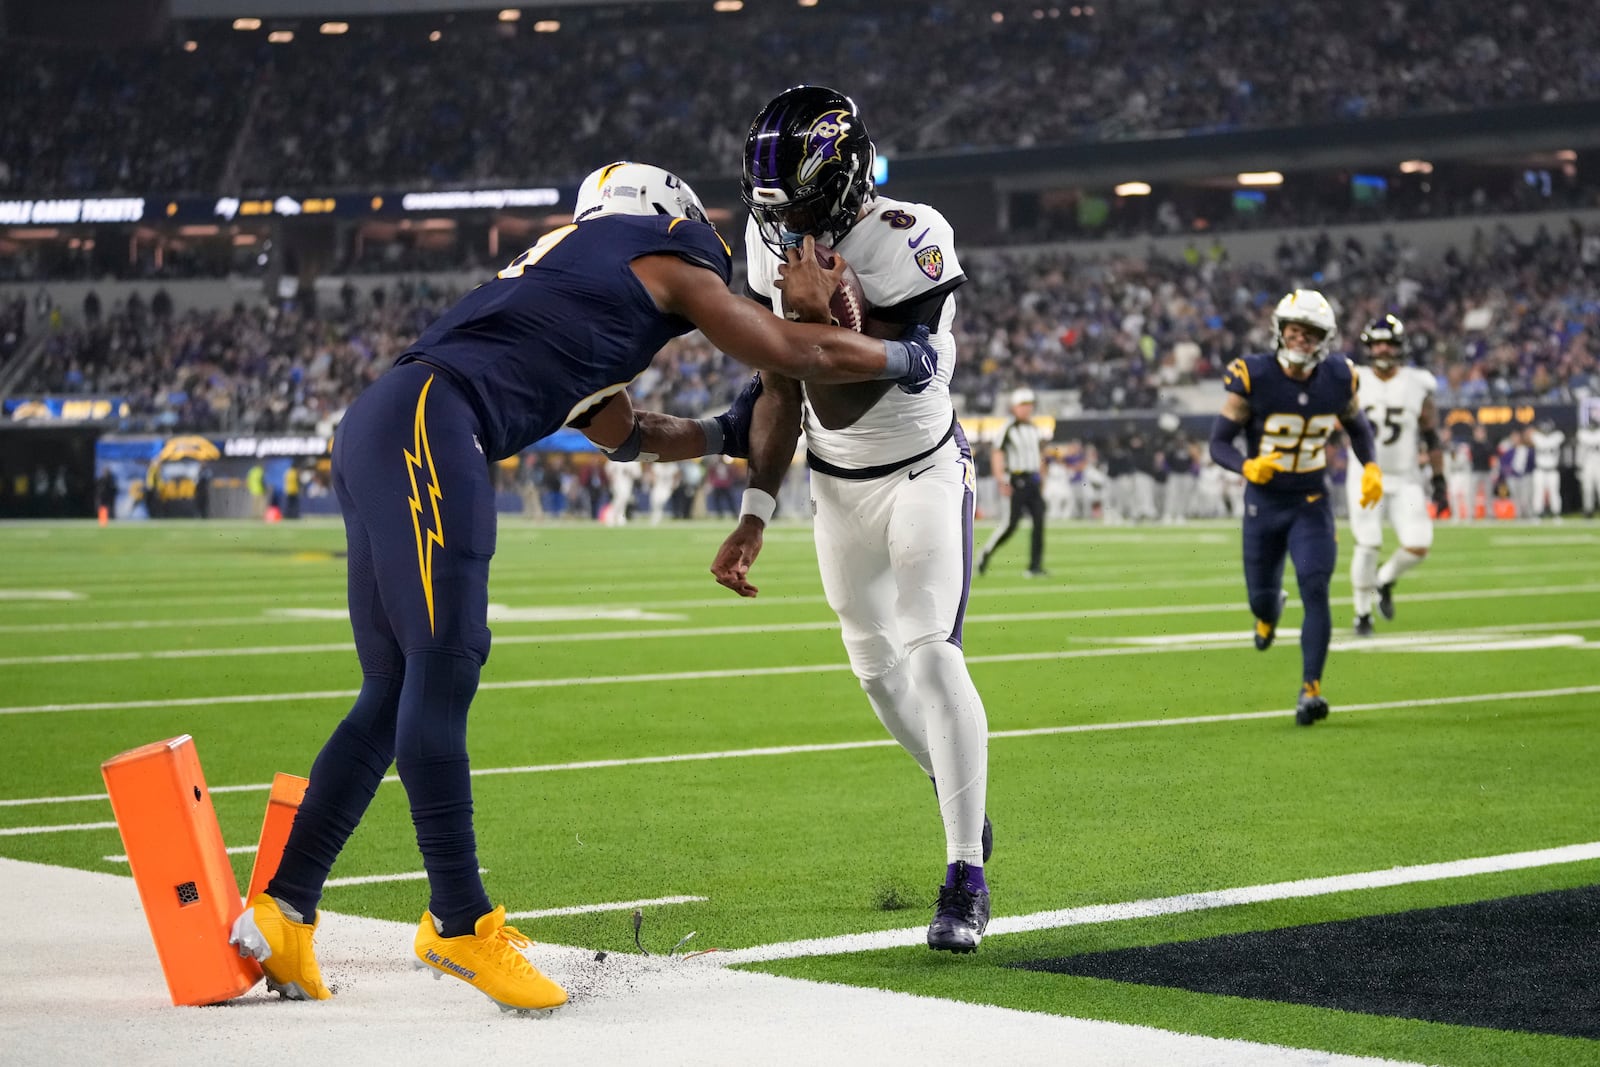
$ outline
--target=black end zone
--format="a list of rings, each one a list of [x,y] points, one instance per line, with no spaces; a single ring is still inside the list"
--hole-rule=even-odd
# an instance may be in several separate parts
[[[1256,999],[1301,1003],[1353,1012],[1584,1038],[1600,1038],[1600,885],[1409,912],[1014,964],[1020,968]]]

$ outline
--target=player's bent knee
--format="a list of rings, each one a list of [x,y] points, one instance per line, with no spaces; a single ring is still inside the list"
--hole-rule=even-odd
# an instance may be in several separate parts
[[[1402,546],[1403,550],[1415,556],[1419,559],[1425,558],[1429,552],[1429,547],[1420,547]]]

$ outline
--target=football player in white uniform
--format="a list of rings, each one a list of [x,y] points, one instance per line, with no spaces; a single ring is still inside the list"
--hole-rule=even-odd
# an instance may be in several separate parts
[[[1600,499],[1600,406],[1589,409],[1597,419],[1593,424],[1580,428],[1577,435],[1577,462],[1582,494],[1583,509],[1586,518],[1594,519]]]
[[[1563,506],[1560,488],[1560,451],[1566,439],[1564,432],[1557,428],[1552,420],[1543,419],[1530,434],[1530,441],[1534,454],[1534,466],[1532,474],[1532,497],[1529,514],[1541,520],[1548,516],[1560,521]]]
[[[1403,365],[1404,326],[1392,313],[1370,324],[1360,335],[1368,357],[1368,365],[1358,367],[1358,402],[1367,415],[1377,439],[1377,458],[1386,490],[1379,506],[1365,510],[1358,505],[1360,479],[1346,479],[1350,520],[1355,546],[1351,563],[1356,635],[1372,635],[1374,599],[1385,620],[1394,618],[1393,589],[1399,578],[1426,558],[1433,541],[1433,522],[1427,508],[1429,494],[1440,514],[1449,509],[1449,502],[1434,394],[1436,380],[1424,370]],[[1401,544],[1395,553],[1378,568],[1385,517],[1394,528]],[[1428,491],[1420,480],[1419,449],[1425,449],[1432,474]]]
[[[786,277],[824,241],[855,269],[872,316],[872,330],[893,337],[912,324],[926,325],[940,362],[932,385],[915,395],[898,389],[819,389],[767,374],[752,426],[749,482],[739,525],[720,549],[712,569],[720,583],[748,597],[756,593],[747,576],[804,422],[819,566],[828,602],[838,617],[851,666],[882,724],[933,781],[946,835],[947,867],[927,939],[931,948],[966,953],[978,946],[989,918],[989,894],[983,871],[992,837],[986,816],[987,728],[985,709],[964,662],[961,630],[971,582],[975,478],[970,449],[954,413],[948,388],[955,359],[955,290],[965,281],[947,221],[933,207],[875,196],[872,173],[875,151],[853,101],[830,88],[800,85],[771,100],[754,121],[743,158],[743,197],[753,213],[745,236],[750,294],[788,317],[828,320],[827,306],[797,307],[786,304]]]

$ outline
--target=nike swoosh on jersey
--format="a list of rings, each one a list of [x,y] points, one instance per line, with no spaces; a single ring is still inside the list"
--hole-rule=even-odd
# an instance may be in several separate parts
[[[929,228],[926,228],[915,237],[907,239],[907,247],[913,250],[917,249],[929,232]]]
[[[933,469],[937,465],[934,464],[919,470],[909,472],[908,476],[908,480],[913,480]]]

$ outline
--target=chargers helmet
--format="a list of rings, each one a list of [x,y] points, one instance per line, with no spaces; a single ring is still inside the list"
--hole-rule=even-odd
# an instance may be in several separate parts
[[[1360,340],[1368,349],[1369,360],[1374,367],[1387,372],[1400,364],[1404,345],[1405,332],[1403,323],[1394,314],[1387,314],[1368,325],[1361,333]],[[1392,347],[1379,351],[1373,351],[1373,345],[1386,344]]]
[[[575,223],[606,215],[666,215],[684,217],[703,222],[708,221],[701,201],[691,188],[677,176],[657,166],[618,160],[591,172],[580,185],[573,215]]]
[[[1275,307],[1273,314],[1273,325],[1277,357],[1281,363],[1310,369],[1318,365],[1329,354],[1336,331],[1336,319],[1332,306],[1320,292],[1308,289],[1297,289],[1282,298]],[[1284,326],[1291,323],[1299,324],[1316,332],[1319,336],[1309,353],[1287,348],[1283,343],[1282,334]]]
[[[834,246],[851,230],[872,194],[875,149],[854,102],[848,97],[828,87],[804,85],[788,89],[766,105],[753,123],[745,147],[742,172],[742,196],[755,219],[763,241],[780,254],[808,235]]]

